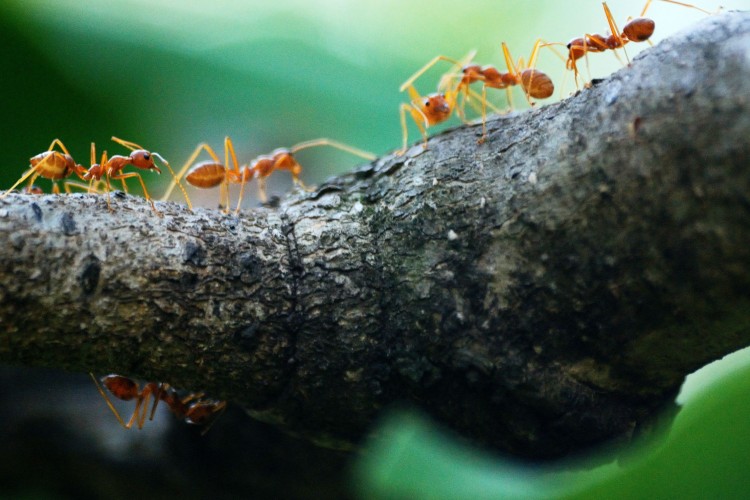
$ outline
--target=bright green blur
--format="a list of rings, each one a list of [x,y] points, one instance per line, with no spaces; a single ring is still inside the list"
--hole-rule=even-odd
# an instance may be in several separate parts
[[[395,415],[384,423],[376,439],[372,439],[356,470],[354,484],[361,497],[369,499],[418,498],[422,499],[485,498],[512,499],[747,499],[750,488],[750,351],[746,350],[734,356],[734,360],[720,362],[711,367],[712,380],[700,387],[693,380],[690,390],[680,398],[684,405],[671,422],[667,416],[655,434],[626,449],[617,451],[618,462],[613,461],[614,451],[596,453],[586,459],[545,466],[534,467],[495,457],[471,449],[414,414]],[[728,373],[720,374],[722,365],[731,367]]]

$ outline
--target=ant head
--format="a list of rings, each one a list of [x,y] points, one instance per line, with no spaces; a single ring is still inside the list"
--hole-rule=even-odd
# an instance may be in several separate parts
[[[154,162],[152,153],[146,150],[139,149],[139,150],[133,150],[129,156],[133,166],[140,169],[150,170],[154,170],[159,173],[162,171],[156,166]]]
[[[186,413],[185,419],[187,423],[199,425],[203,425],[209,422],[213,418],[223,411],[226,407],[226,401],[217,401],[209,400],[207,401],[199,401],[191,405],[188,409]]]
[[[452,111],[452,107],[448,99],[445,94],[432,94],[425,97],[422,104],[422,111],[432,125],[433,124],[439,123],[447,119],[450,115]]]

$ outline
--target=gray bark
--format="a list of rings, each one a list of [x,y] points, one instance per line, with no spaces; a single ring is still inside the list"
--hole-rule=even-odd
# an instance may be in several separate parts
[[[673,398],[685,376],[702,365],[750,343],[750,13],[715,15],[646,51],[618,73],[562,102],[489,120],[489,140],[478,146],[479,126],[464,126],[432,138],[425,152],[417,145],[403,156],[387,156],[322,185],[314,193],[294,193],[278,206],[244,211],[239,217],[170,203],[156,203],[165,216],[156,217],[142,198],[114,197],[112,214],[101,195],[34,196],[15,193],[0,201],[0,361],[100,373],[114,372],[207,392],[245,407],[252,416],[329,447],[350,448],[362,437],[380,410],[396,402],[409,401],[475,441],[524,457],[556,457],[630,432]]]

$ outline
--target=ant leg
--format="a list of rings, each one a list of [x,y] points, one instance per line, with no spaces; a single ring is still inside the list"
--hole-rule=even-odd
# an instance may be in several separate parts
[[[228,172],[230,168],[229,160],[231,156],[232,161],[231,165],[233,166],[233,172],[239,175],[239,169],[238,162],[236,156],[234,147],[230,137],[226,135],[224,142],[225,158],[225,165]]]
[[[62,141],[57,138],[53,140],[48,149],[48,151],[52,151],[55,145],[59,146],[63,153],[64,153],[69,156],[71,156],[64,144],[63,145]]]
[[[252,178],[248,178],[249,172],[249,168],[245,167],[242,171],[242,175],[235,181],[240,183],[240,190],[237,205],[235,211],[235,215],[239,213],[244,193],[246,183],[249,182]]]
[[[22,176],[18,181],[1,195],[0,194],[0,199],[4,198],[18,186],[31,176],[35,176],[32,178],[32,182],[40,175],[39,171],[39,166],[43,164],[44,160],[46,162],[48,157],[41,162],[34,167],[33,167],[25,173]]]
[[[91,192],[92,185],[88,184],[83,184],[75,182],[66,181],[63,184],[64,189],[67,194],[72,194],[72,188],[78,188],[83,190],[87,192]],[[94,192],[98,192],[98,190]]]
[[[161,399],[161,396],[164,391],[164,390],[160,384],[157,389],[156,394],[154,397],[154,403],[151,410],[149,417],[149,420],[153,420],[154,418],[157,407],[158,404]]]
[[[37,171],[31,177],[28,183],[26,190],[26,192],[30,192],[31,191],[35,181],[36,181],[41,174],[41,172]],[[60,193],[56,193],[54,194],[58,194]]]
[[[502,41],[501,46],[505,61],[506,67],[510,75],[516,79],[518,72],[506,43]]]
[[[130,427],[126,425],[124,421],[117,410],[114,406],[110,399],[104,391],[101,386],[99,382],[93,374],[94,373],[88,372],[93,381],[97,389],[100,394],[104,399],[107,405],[116,417],[118,421],[124,428],[129,429]]]
[[[691,4],[681,2],[674,0],[659,0],[664,2],[682,6],[695,9],[708,15],[712,15],[713,13]],[[643,17],[647,8],[651,2],[651,0],[649,0],[646,5],[641,15]],[[720,8],[717,12],[721,10]]]
[[[224,144],[225,160],[225,178],[224,182],[226,193],[226,200],[225,210],[227,214],[230,210],[229,181],[230,178],[237,179],[241,177],[240,171],[233,144],[229,136],[225,136]],[[240,188],[240,198],[235,213],[238,213],[241,202],[242,191],[244,190],[244,182]],[[231,157],[232,163],[229,163]]]
[[[127,425],[126,424],[126,429],[132,428],[133,424],[139,422],[140,418],[139,419],[139,414],[140,414],[143,401],[143,397],[139,395],[137,398],[136,406],[134,411]],[[142,429],[142,425],[139,425],[138,429]]]
[[[623,38],[621,32],[617,26],[613,16],[606,2],[602,3],[608,23],[612,34],[618,42],[624,53],[628,64],[631,63],[630,59],[625,48],[625,44],[629,41],[627,38]],[[616,50],[612,49],[614,53],[617,54]]]
[[[179,172],[173,176],[173,180],[164,194],[160,199],[160,201],[167,201],[172,192],[183,176],[193,164],[203,149],[209,154],[215,163],[220,163],[220,161],[214,150],[205,142],[198,145]]]
[[[402,129],[402,148],[395,154],[399,156],[404,154],[407,150],[408,134],[408,130],[406,120],[406,110],[411,110],[411,104],[402,103],[400,106],[400,121]]]
[[[408,131],[406,120],[406,111],[409,111],[415,123],[420,130],[424,139],[424,146],[426,149],[427,141],[427,137],[426,128],[429,127],[429,120],[414,103],[415,102],[419,102],[422,98],[413,86],[410,86],[408,90],[413,102],[410,103],[402,103],[400,106],[400,119],[402,130],[402,137],[403,141],[402,145],[402,149],[396,152],[397,156],[403,155],[407,151]]]
[[[206,425],[201,432],[201,436],[205,435],[213,425],[221,414],[226,410],[227,405],[226,401],[220,401],[215,408],[213,414],[210,418],[210,421]]]
[[[511,77],[519,84],[521,83],[521,79],[520,75],[519,68],[514,62],[506,43],[502,42],[501,44],[505,61],[506,66]],[[530,106],[533,105],[527,93],[524,88],[524,93],[528,102]],[[509,101],[510,103],[510,95],[510,91],[508,93]],[[519,64],[523,61],[519,60]]]
[[[436,56],[411,76],[400,86],[399,91],[402,92],[412,85],[418,78],[433,66],[440,61],[446,61],[451,63],[456,66],[461,67],[463,63],[447,56],[439,55]],[[470,52],[471,56],[469,59],[472,58],[475,53],[475,51]]]
[[[290,152],[294,154],[301,150],[314,147],[327,146],[346,152],[370,161],[375,160],[377,156],[372,153],[359,149],[337,141],[326,138],[321,138],[302,142],[295,145],[290,148]]]
[[[108,202],[109,200],[109,179],[125,179],[134,177],[138,179],[142,187],[143,192],[146,199],[150,204],[152,209],[157,215],[161,216],[162,214],[155,207],[153,199],[149,195],[147,189],[143,180],[140,174],[136,172],[131,172],[123,174],[122,173],[110,176],[110,175],[107,176],[108,182]]]
[[[481,138],[477,141],[479,145],[480,144],[484,143],[486,139],[487,135],[486,119],[487,113],[487,105],[486,86],[484,83],[482,86],[482,108],[481,112],[482,120],[482,134]]]
[[[258,195],[261,202],[262,203],[266,203],[267,201],[266,188],[266,177],[261,177],[259,178],[258,179]]]
[[[223,194],[224,200],[223,199],[224,212],[229,214],[230,208],[230,187],[225,176],[225,179],[220,186],[220,195]]]
[[[154,383],[147,384],[142,393],[142,398],[141,413],[138,419],[138,429],[142,429],[145,423],[146,416],[150,415],[149,420],[153,420],[160,398],[161,387]],[[149,398],[153,398],[154,402],[150,414],[148,412]]]
[[[172,176],[174,182],[176,182],[177,186],[181,191],[186,201],[188,207],[192,212],[192,204],[187,192],[184,187],[181,183],[179,179],[177,179],[176,175],[169,162],[164,159],[161,155],[155,152],[151,152],[151,155],[159,159],[167,168]]]
[[[111,140],[131,150],[131,151],[143,149],[145,149],[135,143],[118,138],[118,137],[113,136],[112,135]]]

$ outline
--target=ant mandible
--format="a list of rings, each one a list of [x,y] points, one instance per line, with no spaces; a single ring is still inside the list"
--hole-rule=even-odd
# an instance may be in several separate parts
[[[159,401],[164,401],[172,412],[179,418],[184,419],[187,423],[207,426],[203,429],[202,434],[206,433],[214,421],[226,408],[227,402],[209,399],[205,399],[202,393],[192,393],[181,399],[170,385],[165,383],[148,382],[141,391],[138,383],[129,378],[120,375],[112,374],[102,377],[100,382],[116,397],[124,401],[136,400],[136,407],[130,419],[126,424],[101,386],[94,375],[89,373],[100,394],[121,425],[126,429],[130,429],[135,424],[139,430],[145,425],[146,415],[149,414],[149,420],[153,420]],[[153,403],[150,413],[148,413],[149,401],[153,397]]]
[[[607,36],[599,34],[587,34],[582,37],[575,38],[566,45],[568,52],[568,58],[566,62],[566,69],[573,70],[577,86],[578,84],[578,72],[576,61],[589,53],[603,52],[610,49],[616,54],[615,50],[622,47],[627,60],[631,61],[623,47],[630,42],[640,43],[648,40],[653,35],[655,28],[655,22],[651,19],[644,17],[653,0],[647,0],[638,18],[628,20],[621,33],[618,28],[613,16],[606,2],[602,4],[611,34]],[[694,5],[672,0],[660,0],[664,2],[695,9],[708,14],[709,12]]]
[[[146,150],[134,143],[120,139],[112,136],[113,141],[131,150],[130,156],[115,155],[108,158],[107,151],[103,151],[100,163],[96,163],[95,144],[91,144],[91,167],[82,178],[91,181],[100,181],[104,176],[106,183],[107,205],[111,212],[110,192],[111,188],[110,179],[120,179],[126,191],[125,179],[136,177],[140,182],[145,198],[150,203],[152,210],[158,215],[162,215],[155,207],[154,203],[149,195],[144,182],[140,174],[136,172],[122,173],[123,169],[129,165],[139,169],[155,171],[161,173],[160,169],[155,165],[153,157],[157,158],[169,168],[170,172],[174,173],[166,160],[157,153]]]
[[[20,179],[4,193],[0,195],[0,199],[4,198],[14,189],[26,180],[30,178],[29,183],[26,189],[27,193],[37,193],[41,191],[34,186],[34,182],[39,176],[49,179],[53,181],[53,193],[57,194],[61,193],[56,181],[66,178],[72,174],[75,174],[83,180],[87,171],[83,166],[75,162],[65,146],[59,139],[54,139],[46,151],[30,158],[30,169],[22,175]],[[66,192],[70,192],[70,186],[75,184],[66,182],[64,184]],[[55,146],[59,147],[63,152],[54,150]]]
[[[220,186],[220,204],[223,204],[225,211],[229,210],[230,203],[229,194],[229,184],[240,184],[240,191],[235,213],[239,212],[243,198],[245,184],[254,179],[258,179],[259,187],[259,197],[263,203],[267,201],[265,186],[267,177],[277,170],[285,170],[290,172],[294,183],[304,189],[309,190],[300,179],[302,167],[293,156],[303,149],[322,146],[329,146],[369,160],[375,159],[375,155],[327,138],[317,139],[303,142],[289,148],[277,149],[269,155],[258,156],[250,165],[239,166],[233,144],[229,137],[225,137],[224,144],[225,160],[223,164],[213,149],[206,143],[199,144],[162,197],[162,201],[168,199],[177,183],[187,171],[185,178],[187,183],[198,188],[207,189]],[[203,150],[210,156],[211,160],[194,164],[195,160]]]

